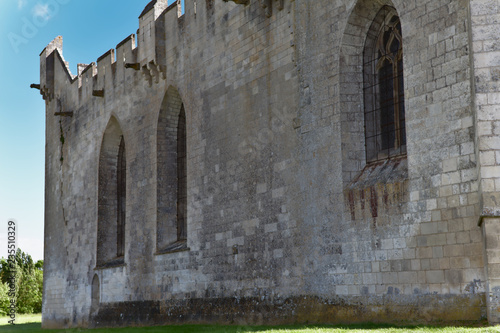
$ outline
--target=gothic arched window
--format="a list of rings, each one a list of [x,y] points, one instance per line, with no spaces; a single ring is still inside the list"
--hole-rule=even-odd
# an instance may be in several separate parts
[[[125,246],[126,200],[126,170],[125,143],[122,131],[115,117],[111,117],[104,134],[99,157],[98,196],[97,249],[97,267],[104,267],[123,264],[124,260]]]
[[[157,138],[157,253],[163,253],[187,249],[187,151],[186,128],[186,115],[183,102],[177,90],[173,87],[169,87],[164,97],[158,119]]]
[[[121,138],[118,152],[117,171],[117,257],[121,257],[124,256],[125,248],[125,223],[126,201],[126,167],[125,148],[125,144],[124,139],[122,134]]]
[[[404,95],[403,68],[403,54],[401,24],[400,20],[394,8],[386,6],[380,10],[372,24],[366,42],[364,52],[364,99],[366,159],[367,163],[379,161],[406,154],[406,141]]]
[[[99,278],[97,274],[94,274],[94,276],[92,280],[91,289],[91,314],[97,314],[99,308],[100,300],[100,287]]]
[[[187,225],[187,162],[186,158],[187,154],[186,139],[186,117],[184,107],[182,104],[178,117],[177,136],[177,238],[179,241],[186,240],[187,236],[186,223]]]

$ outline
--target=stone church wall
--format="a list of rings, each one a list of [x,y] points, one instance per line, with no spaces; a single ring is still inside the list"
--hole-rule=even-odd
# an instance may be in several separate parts
[[[43,327],[111,326],[189,322],[218,322],[248,324],[310,322],[397,321],[421,322],[498,320],[495,295],[496,265],[498,233],[496,223],[496,118],[489,110],[497,105],[492,35],[483,35],[489,12],[482,1],[452,0],[309,0],[246,1],[185,0],[185,13],[179,17],[177,6],[153,0],[140,16],[138,34],[130,36],[90,65],[79,64],[76,76],[70,73],[62,55],[62,37],[58,37],[41,53],[41,91],[47,106],[45,253]],[[398,158],[367,164],[363,99],[363,51],[374,18],[383,6],[396,9],[402,29],[407,152]],[[175,242],[164,248],[157,234],[176,227],[163,221],[160,207],[170,192],[160,195],[163,178],[176,179],[173,166],[158,173],[171,154],[163,150],[159,134],[174,135],[179,131],[173,124],[164,131],[163,123],[174,124],[182,107],[186,116],[187,214],[187,240],[166,235]],[[118,151],[105,155],[122,135],[125,149],[124,255],[114,260],[97,261],[98,248],[107,251],[103,226],[105,163],[112,164]]]

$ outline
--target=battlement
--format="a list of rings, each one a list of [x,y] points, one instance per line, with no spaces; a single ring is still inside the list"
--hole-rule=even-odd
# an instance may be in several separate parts
[[[153,0],[147,5],[140,15],[139,18],[140,19],[144,16],[152,13],[154,14],[154,18],[157,19],[160,14],[167,9],[168,12],[170,9],[177,8],[181,9],[181,1],[177,0],[169,6],[168,1],[164,0]],[[153,12],[151,11],[154,10]],[[181,12],[180,10],[179,13]]]
[[[53,100],[58,69],[63,72],[67,80],[63,86],[70,85],[70,89],[80,89],[84,90],[82,97],[91,96],[101,96],[105,86],[110,86],[105,81],[107,77],[111,78],[122,73],[124,69],[130,68],[141,71],[145,79],[151,83],[165,77],[165,66],[158,65],[157,54],[157,48],[165,43],[158,40],[165,37],[156,33],[164,31],[164,27],[158,26],[164,24],[165,20],[178,20],[181,12],[181,2],[177,1],[168,7],[167,0],[153,0],[145,8],[139,17],[139,28],[136,34],[129,35],[112,49],[108,50],[95,61],[89,64],[77,64],[77,75],[72,74],[68,64],[63,57],[63,36],[56,37],[40,54],[41,77],[40,90],[44,99]],[[137,39],[139,42],[139,46],[135,44]],[[63,66],[58,67],[57,62]]]
[[[131,34],[117,44],[115,48],[107,51],[94,62],[87,64],[78,64],[76,75],[72,74],[68,64],[63,57],[63,36],[58,36],[44,49],[40,55],[41,76],[40,89],[44,99],[51,100],[54,96],[56,82],[61,80],[65,77],[66,82],[61,82],[60,89],[81,89],[81,101],[90,96],[104,97],[109,90],[119,86],[125,78],[125,71],[135,71],[135,75],[140,74],[146,82],[150,85],[166,79],[167,65],[167,50],[180,46],[187,46],[187,38],[192,34],[193,28],[198,35],[206,33],[207,27],[195,21],[206,20],[208,15],[212,15],[217,6],[217,16],[221,18],[236,7],[242,10],[250,6],[268,16],[273,5],[273,1],[240,2],[236,1],[232,2],[209,0],[185,0],[185,13],[182,15],[182,5],[180,0],[168,5],[167,0],[152,0],[144,9],[139,16],[139,28],[136,34]],[[283,0],[279,0],[275,5],[279,10],[283,9]],[[58,72],[62,72],[60,78],[56,79]],[[190,33],[186,35],[188,28]]]

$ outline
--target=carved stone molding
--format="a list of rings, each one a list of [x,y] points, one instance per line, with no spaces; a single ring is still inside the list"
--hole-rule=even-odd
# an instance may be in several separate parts
[[[265,10],[266,17],[271,17],[273,12],[272,13],[273,7],[273,2],[277,2],[277,8],[278,10],[282,10],[284,7],[284,0],[259,0],[261,5]]]
[[[145,80],[147,81],[150,86],[151,86],[153,82],[158,83],[160,79],[161,79],[165,80],[166,78],[165,69],[161,66],[157,64],[153,61],[150,61],[150,62],[142,66],[141,70]]]

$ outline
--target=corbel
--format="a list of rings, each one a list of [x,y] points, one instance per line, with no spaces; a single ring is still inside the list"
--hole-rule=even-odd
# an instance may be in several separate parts
[[[125,63],[125,68],[131,68],[137,71],[141,70],[140,69],[140,63]]]
[[[72,117],[73,115],[73,111],[66,111],[64,112],[55,112],[54,115],[57,116]]]
[[[272,15],[272,0],[260,0],[262,8],[266,9],[265,10],[266,17],[271,17]]]
[[[93,90],[92,95],[96,97],[104,97],[104,89],[100,90]]]

